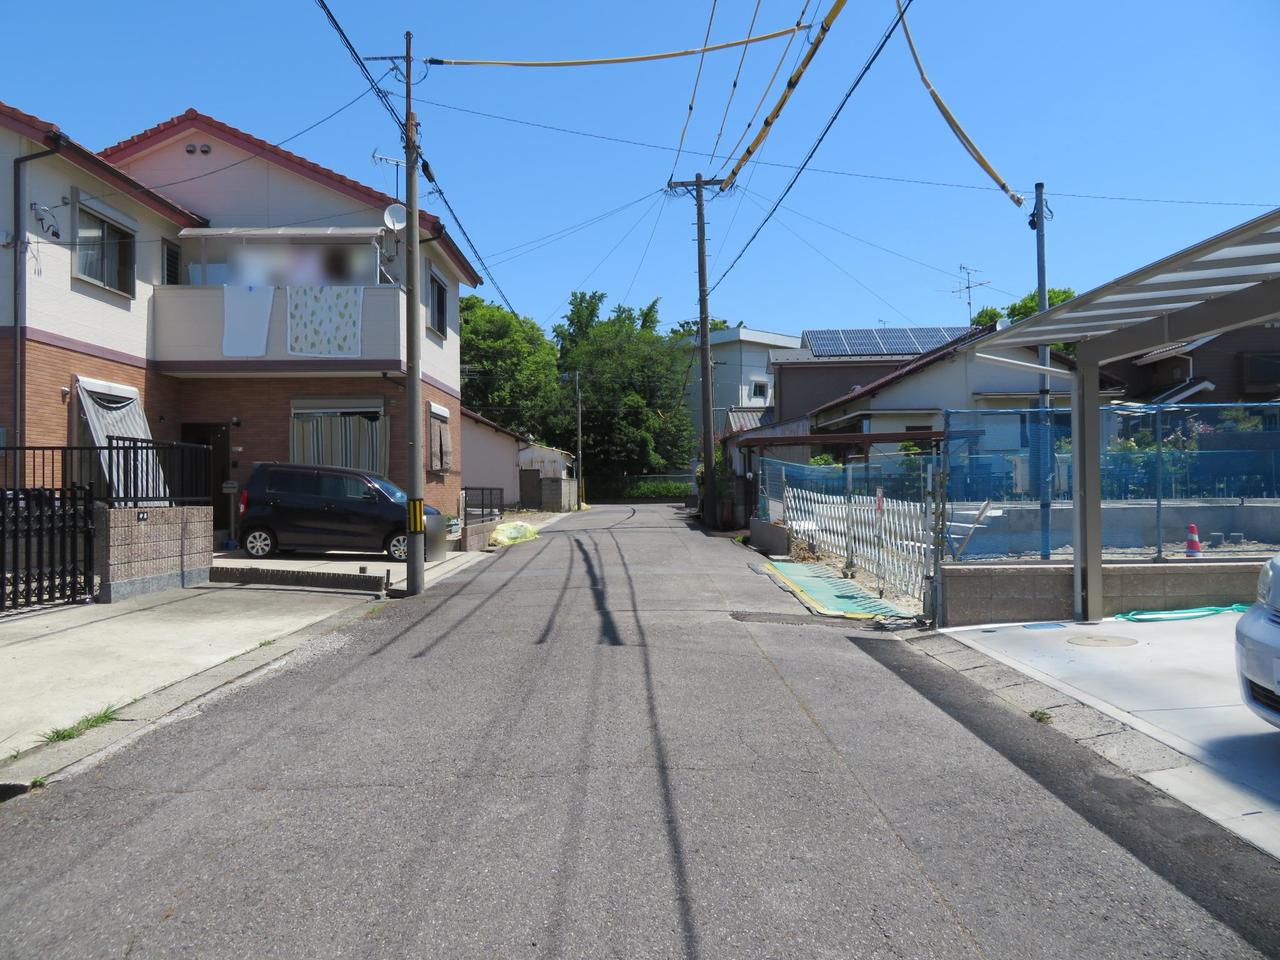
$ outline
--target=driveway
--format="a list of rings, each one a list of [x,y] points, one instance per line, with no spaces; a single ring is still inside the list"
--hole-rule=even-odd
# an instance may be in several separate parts
[[[946,630],[946,634],[1094,707],[1198,762],[1142,775],[1145,779],[1280,857],[1280,731],[1254,715],[1242,702],[1234,655],[1234,630],[1239,614],[1222,614],[1205,619],[1148,623],[1107,620],[1097,624],[1042,624]]]
[[[160,728],[87,770],[0,806],[0,957],[376,956],[380,957],[1005,958],[1253,957],[1280,954],[1280,872],[1276,862],[1053,730],[993,703],[983,689],[890,636],[819,623],[753,567],[759,557],[730,540],[702,535],[669,506],[607,506],[574,517],[443,582],[425,597],[391,603],[326,644]]]

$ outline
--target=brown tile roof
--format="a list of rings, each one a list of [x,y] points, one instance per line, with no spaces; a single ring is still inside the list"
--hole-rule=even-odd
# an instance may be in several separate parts
[[[102,150],[100,155],[111,162],[118,163],[145,150],[157,142],[170,139],[188,130],[200,130],[210,133],[252,153],[266,158],[323,185],[380,209],[396,201],[393,197],[331,169],[200,112],[190,107],[184,112]],[[420,226],[440,242],[446,253],[473,286],[480,285],[482,278],[449,236],[439,218],[425,211],[420,211]]]
[[[8,103],[0,102],[0,125],[36,142],[57,148],[62,157],[94,176],[117,187],[120,192],[130,195],[133,199],[176,223],[186,226],[206,226],[207,220],[155,192],[62,132],[58,125],[22,111]]]

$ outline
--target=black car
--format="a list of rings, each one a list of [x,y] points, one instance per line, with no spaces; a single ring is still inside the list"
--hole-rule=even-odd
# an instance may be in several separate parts
[[[280,550],[385,550],[394,560],[406,560],[406,492],[377,474],[355,469],[276,463],[259,463],[241,494],[239,527],[242,546],[251,557],[266,557]],[[424,514],[438,516],[438,510],[424,505]]]

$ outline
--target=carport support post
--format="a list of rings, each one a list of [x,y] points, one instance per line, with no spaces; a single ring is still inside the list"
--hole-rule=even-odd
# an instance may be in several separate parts
[[[1101,551],[1100,419],[1099,365],[1096,361],[1078,359],[1072,390],[1073,547],[1074,614],[1077,621],[1097,621],[1103,618]]]
[[[852,459],[847,459],[844,468],[845,484],[845,560],[842,573],[844,577],[850,578],[854,575],[855,567],[853,556],[853,463]]]

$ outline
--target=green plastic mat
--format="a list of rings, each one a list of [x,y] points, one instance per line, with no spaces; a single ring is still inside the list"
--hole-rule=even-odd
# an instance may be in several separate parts
[[[1225,613],[1246,613],[1250,606],[1246,604],[1234,604],[1226,606],[1210,606],[1177,610],[1160,611],[1150,610],[1137,610],[1115,615],[1115,619],[1133,622],[1156,622],[1198,619]]]
[[[876,596],[852,580],[843,578],[830,567],[822,564],[776,561],[768,565],[782,580],[795,590],[800,598],[822,614],[854,618],[905,617],[911,616]]]

